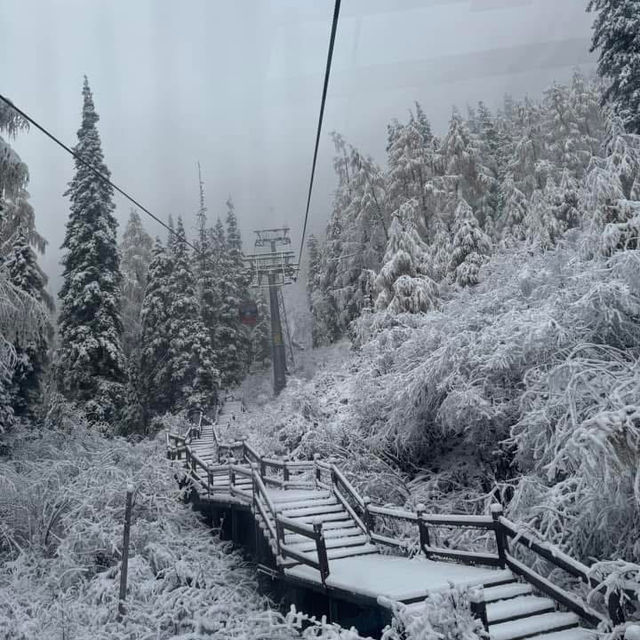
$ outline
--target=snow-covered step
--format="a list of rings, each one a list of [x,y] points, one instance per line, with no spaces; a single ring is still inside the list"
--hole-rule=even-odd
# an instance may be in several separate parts
[[[337,501],[334,497],[331,496],[327,497],[321,497],[299,501],[283,502],[278,502],[276,507],[284,511],[296,509],[305,508],[312,506],[317,506],[337,504]]]
[[[579,617],[574,613],[553,612],[508,622],[491,625],[489,627],[489,633],[491,640],[516,640],[550,632],[562,630],[577,626],[579,622]]]
[[[273,503],[277,504],[293,502],[302,502],[310,500],[326,498],[331,497],[332,494],[326,490],[316,490],[312,489],[306,490],[297,490],[293,489],[289,490],[281,490],[277,489],[267,490]]]
[[[344,507],[337,503],[334,504],[306,506],[301,508],[282,510],[282,515],[289,518],[294,517],[308,516],[313,517],[319,516],[322,517],[326,514],[340,512],[344,511]],[[277,509],[280,509],[279,504]]]
[[[360,536],[354,536],[346,538],[331,538],[325,540],[325,545],[327,549],[342,548],[353,546],[366,544],[368,540],[367,536],[362,535]],[[316,542],[308,538],[304,541],[285,543],[289,546],[303,552],[312,551],[316,549]]]
[[[378,548],[370,544],[363,544],[357,546],[344,548],[328,549],[327,552],[327,556],[328,560],[335,560],[343,558],[358,556],[362,555],[379,554]],[[317,561],[317,553],[314,551],[303,553],[303,555],[314,561]]]
[[[487,604],[487,618],[490,624],[503,621],[513,620],[545,612],[551,612],[555,610],[554,602],[551,599],[532,595],[525,595],[506,600],[502,600]]]
[[[535,640],[596,640],[597,636],[597,631],[579,627],[575,627],[570,629],[536,636]]]
[[[515,582],[516,580],[512,572],[507,569],[499,570],[494,572],[492,576],[484,581],[483,586],[486,588],[497,585],[501,585]]]
[[[513,583],[485,588],[483,591],[484,599],[486,603],[494,602],[494,601],[514,598],[518,596],[532,594],[533,590],[532,586],[527,583],[517,583]]]
[[[325,539],[327,540],[335,538],[344,538],[362,535],[362,531],[358,526],[352,526],[335,529],[328,529],[323,532]],[[285,542],[293,544],[301,541],[308,540],[308,537],[297,534],[285,532]]]
[[[311,524],[317,519],[321,519],[323,526],[327,525],[331,522],[344,522],[345,520],[352,521],[350,516],[343,509],[341,511],[319,515],[307,514],[309,515],[293,515],[287,516],[290,520]]]

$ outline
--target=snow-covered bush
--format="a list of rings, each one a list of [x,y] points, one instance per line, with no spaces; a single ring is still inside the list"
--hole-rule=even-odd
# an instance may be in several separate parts
[[[436,592],[429,595],[425,600],[422,609],[417,612],[412,606],[411,610],[402,604],[394,604],[394,618],[391,625],[383,632],[382,640],[481,640],[488,637],[480,621],[471,614],[468,595],[465,591],[452,588],[445,592]]]
[[[165,460],[162,447],[148,441],[134,446],[119,438],[107,440],[80,426],[72,432],[16,430],[11,437],[11,459],[0,459],[0,639],[23,640],[51,637],[100,640],[194,637],[290,640],[301,637],[354,640],[360,636],[317,621],[300,627],[292,617],[283,617],[257,590],[255,575],[236,552],[209,533],[197,515],[181,501],[171,464]],[[116,619],[125,495],[127,484],[135,486],[126,613],[121,622]]]

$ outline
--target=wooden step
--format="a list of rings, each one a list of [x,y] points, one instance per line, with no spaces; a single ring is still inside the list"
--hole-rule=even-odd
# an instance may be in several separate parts
[[[322,521],[323,527],[332,522],[337,522],[352,521],[348,513],[342,509],[338,512],[321,514],[321,516],[307,515],[301,515],[303,516],[295,515],[287,516],[290,520],[311,524],[318,516]]]
[[[363,544],[356,546],[331,549],[327,549],[327,556],[328,560],[333,560],[364,555],[379,554],[378,548],[371,544]],[[304,555],[317,562],[317,553],[314,551],[304,553]]]
[[[514,598],[518,596],[532,594],[533,590],[531,584],[515,582],[497,586],[485,588],[483,591],[484,599],[486,603],[507,599]]]
[[[574,613],[554,612],[533,616],[518,620],[491,625],[489,627],[489,633],[491,640],[518,640],[546,633],[568,629],[578,626],[580,618]]]
[[[595,640],[598,636],[597,631],[578,627],[536,636],[534,640]]]
[[[336,502],[334,504],[316,505],[292,509],[283,510],[282,515],[287,518],[308,516],[311,517],[319,517],[324,518],[325,514],[335,513],[344,511],[344,507]]]
[[[277,502],[277,508],[283,510],[282,511],[302,508],[306,508],[310,506],[317,506],[333,504],[337,504],[337,500],[332,496],[322,497],[304,500],[285,502]]]
[[[509,621],[527,617],[537,614],[551,612],[555,610],[554,602],[551,599],[532,595],[525,595],[505,600],[501,600],[488,604],[486,608],[487,612],[487,618],[490,624]]]
[[[354,526],[343,527],[345,528],[333,529],[329,529],[323,532],[325,540],[336,538],[344,538],[361,535],[363,534],[362,530],[358,527]],[[293,544],[300,541],[308,540],[308,538],[299,534],[295,534],[290,532],[285,532],[285,542]]]
[[[369,541],[367,536],[362,535],[360,536],[353,536],[345,538],[334,538],[325,540],[325,543],[327,550],[337,548],[345,548],[353,546],[366,544]],[[299,551],[305,552],[316,550],[316,542],[308,538],[305,541],[286,543],[287,545],[292,547]]]

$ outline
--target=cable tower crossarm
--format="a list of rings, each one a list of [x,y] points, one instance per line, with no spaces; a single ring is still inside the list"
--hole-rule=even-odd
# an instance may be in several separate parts
[[[324,114],[326,100],[331,67],[336,34],[339,16],[341,0],[335,0],[331,32],[322,94],[320,111],[317,129],[309,187],[308,191],[305,215],[298,259],[298,264],[301,264],[302,255],[304,250],[304,245],[312,195],[316,167]]]
[[[3,102],[55,143],[63,149],[91,171],[100,179],[109,185],[116,191],[166,229],[170,234],[174,235],[197,253],[201,252],[182,235],[178,233],[120,187],[110,180],[111,179],[82,157],[29,115],[14,104],[11,100],[0,94],[0,100]]]

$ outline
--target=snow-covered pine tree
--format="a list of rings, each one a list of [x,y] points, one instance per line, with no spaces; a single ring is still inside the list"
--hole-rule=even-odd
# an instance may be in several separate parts
[[[460,286],[471,286],[479,283],[479,271],[482,264],[486,261],[491,250],[491,242],[489,237],[483,232],[473,211],[467,202],[461,199],[458,204],[455,214],[450,269],[452,279]]]
[[[76,173],[66,192],[71,201],[70,215],[62,248],[66,250],[62,261],[64,268],[64,280],[60,293],[61,307],[58,321],[60,341],[57,356],[57,370],[60,389],[68,399],[81,403],[90,422],[108,424],[117,421],[123,400],[126,367],[121,345],[122,327],[119,311],[119,298],[121,278],[116,238],[117,222],[114,216],[113,191],[110,185],[101,180],[83,163],[75,160]],[[83,105],[82,122],[75,151],[86,162],[108,176],[96,123],[98,119],[88,82],[85,76],[83,91]]]
[[[338,312],[337,320],[340,333],[344,335],[351,322],[359,315],[362,309],[368,302],[365,298],[362,279],[366,272],[379,270],[388,235],[388,224],[385,202],[386,197],[384,179],[382,172],[372,159],[363,157],[355,148],[349,146],[349,174],[348,195],[346,207],[341,209],[341,229],[339,246],[334,247],[335,266],[332,287],[329,293]]]
[[[170,377],[170,397],[173,410],[198,410],[205,411],[216,405],[219,383],[219,373],[215,366],[215,360],[209,334],[201,320],[196,282],[191,265],[192,257],[185,241],[186,236],[182,220],[180,217],[176,227],[176,238],[172,244],[172,267],[169,279],[168,293],[169,299],[167,367]]]
[[[16,356],[16,364],[13,372],[11,393],[14,412],[16,416],[32,417],[40,398],[43,380],[49,361],[49,342],[53,334],[53,329],[49,321],[41,325],[36,335],[18,332],[14,345]],[[53,302],[46,290],[47,278],[38,265],[36,255],[29,243],[28,231],[25,229],[18,232],[13,248],[4,265],[10,281],[15,287],[29,296],[40,305],[53,310]]]
[[[640,229],[640,135],[626,133],[622,121],[616,116],[612,116],[607,123],[608,137],[605,146],[605,158],[595,158],[586,176],[582,196],[582,202],[595,237],[599,237],[600,250],[608,254],[622,248],[637,248]]]
[[[628,132],[640,134],[640,42],[637,37],[640,30],[640,13],[637,0],[589,0],[587,10],[597,12],[593,27],[592,51],[599,51],[598,72],[607,82],[603,97],[612,104],[615,111],[622,119]]]
[[[437,286],[429,275],[428,254],[428,247],[422,240],[416,228],[415,218],[419,215],[419,203],[411,198],[394,215],[389,232],[389,237],[382,267],[375,281],[376,294],[376,310],[386,310],[395,314],[406,312],[413,313],[425,312],[437,306],[438,291]]]
[[[141,310],[141,340],[139,374],[136,394],[140,396],[143,409],[143,421],[145,428],[148,428],[149,422],[154,416],[164,413],[170,409],[172,400],[171,377],[168,360],[171,298],[170,279],[172,271],[172,261],[168,251],[163,245],[160,239],[156,238],[152,252],[152,258],[148,269],[147,284]]]
[[[525,239],[526,235],[526,231],[525,220],[527,216],[529,203],[527,197],[516,185],[512,174],[508,173],[503,182],[501,188],[501,198],[503,205],[503,213],[500,219],[499,225],[499,231],[501,240],[504,245],[509,246],[514,243]]]
[[[454,108],[447,133],[443,139],[439,152],[445,167],[446,174],[443,180],[449,195],[448,201],[449,205],[449,226],[455,217],[455,210],[460,199],[464,199],[474,209],[482,227],[486,225],[492,230],[496,202],[491,203],[487,195],[493,191],[497,195],[498,184],[492,170],[485,165],[480,142],[471,132],[458,111]],[[488,156],[489,164],[493,160]]]
[[[410,199],[415,199],[420,210],[416,222],[422,237],[432,225],[436,212],[430,200],[427,185],[434,174],[436,162],[435,143],[428,120],[420,105],[416,102],[416,113],[410,112],[409,120],[406,125],[394,120],[388,127],[388,142],[387,146],[388,162],[387,189],[388,209],[392,211],[397,210]]]
[[[251,341],[251,362],[261,368],[265,368],[271,362],[271,330],[269,310],[269,306],[264,291],[260,290],[256,297],[257,315],[258,313],[257,322],[250,333]]]
[[[138,212],[132,208],[120,246],[122,281],[122,300],[121,305],[123,329],[123,350],[126,358],[130,358],[135,347],[139,345],[141,328],[140,323],[140,313],[146,287],[148,269],[152,258],[153,240],[145,230]]]
[[[229,299],[229,313],[227,321],[236,334],[236,342],[238,363],[232,366],[229,361],[229,371],[236,366],[238,371],[234,378],[237,384],[242,380],[250,363],[251,336],[250,329],[240,322],[239,310],[241,302],[248,302],[251,298],[249,290],[250,275],[246,265],[242,251],[242,241],[234,205],[230,195],[226,202],[227,212],[225,221],[226,227],[227,255],[230,278],[228,282],[230,286],[228,292],[235,300],[235,309],[233,300]]]
[[[310,235],[307,244],[309,260],[307,275],[307,289],[309,304],[312,316],[312,343],[314,347],[327,345],[335,341],[338,337],[337,312],[333,306],[333,302],[327,293],[324,285],[326,276],[324,272],[320,243],[314,235]]]

